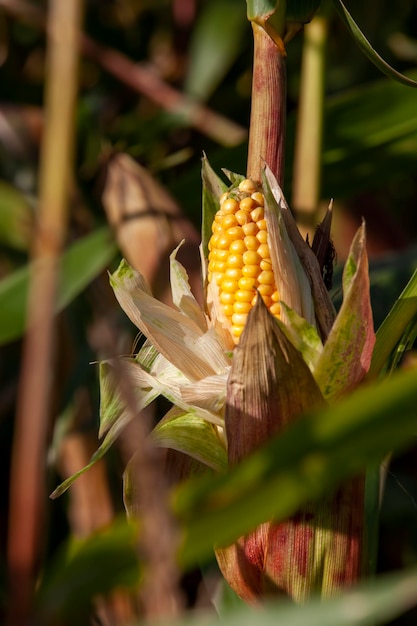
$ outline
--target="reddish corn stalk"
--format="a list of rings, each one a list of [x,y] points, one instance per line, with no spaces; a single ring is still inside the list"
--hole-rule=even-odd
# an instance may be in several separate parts
[[[247,170],[247,177],[259,182],[261,178],[261,172],[266,162],[282,187],[284,176],[284,156],[286,105],[286,72],[284,50],[279,48],[261,26],[252,22],[254,41],[254,50],[252,98]]]

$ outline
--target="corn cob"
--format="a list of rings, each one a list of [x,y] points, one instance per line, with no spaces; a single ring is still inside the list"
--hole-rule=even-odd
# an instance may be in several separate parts
[[[264,196],[255,182],[250,179],[244,179],[237,188],[223,194],[220,199],[220,207],[215,216],[212,227],[212,235],[209,242],[208,271],[208,281],[215,281],[218,286],[220,302],[223,313],[230,322],[234,343],[237,344],[246,322],[248,314],[256,302],[258,292],[272,315],[279,317],[280,310],[278,293],[274,276],[269,248],[267,226],[264,214]]]

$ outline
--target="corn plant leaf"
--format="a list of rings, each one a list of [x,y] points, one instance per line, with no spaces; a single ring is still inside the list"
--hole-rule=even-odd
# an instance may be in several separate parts
[[[302,355],[304,360],[313,372],[317,361],[323,349],[323,345],[315,327],[307,323],[305,319],[297,314],[284,303],[280,301],[280,305],[285,312],[287,324],[283,324],[279,319],[277,321],[282,331],[287,337],[293,345]]]
[[[129,418],[120,390],[120,379],[126,369],[126,374],[131,376],[132,380],[136,384],[131,386],[135,397],[137,410],[139,411],[149,405],[152,401],[158,397],[159,393],[151,387],[144,372],[143,381],[138,382],[138,376],[133,377],[132,372],[133,368],[138,374],[143,372],[142,368],[134,362],[125,360],[122,367],[119,361],[115,360],[104,361],[100,363],[99,373],[100,389],[100,422],[99,437],[105,435],[120,419],[125,426]]]
[[[115,257],[117,249],[108,228],[103,227],[76,242],[63,253],[62,257],[55,311],[60,313]],[[25,328],[26,312],[26,301],[30,275],[30,269],[28,265],[0,281],[0,297],[2,304],[0,308],[0,344],[15,340],[23,334]]]
[[[375,580],[363,582],[335,598],[325,601],[319,596],[313,597],[311,601],[300,605],[281,598],[275,602],[270,601],[263,605],[262,609],[239,605],[221,615],[220,623],[224,626],[277,626],[277,624],[288,626],[336,626],[374,626],[387,623],[416,605],[417,568],[413,567],[399,573],[380,576]],[[180,621],[163,621],[159,626],[200,626],[203,617],[199,616],[182,616]],[[218,626],[220,618],[207,616],[204,620],[204,626]]]
[[[328,494],[345,480],[360,473],[366,466],[378,463],[387,450],[399,450],[411,445],[417,430],[415,410],[417,399],[417,370],[395,372],[388,380],[362,387],[334,405],[308,414],[298,419],[281,434],[226,473],[211,478],[192,481],[180,487],[174,495],[174,508],[183,526],[183,546],[180,554],[181,562],[188,566],[212,554],[212,545],[228,545],[260,524],[271,519],[278,522],[288,518],[305,504]]]
[[[417,270],[415,270],[410,280],[397,300],[386,318],[378,329],[376,335],[376,341],[369,373],[367,378],[373,378],[379,375],[383,369],[396,346],[412,320],[417,316]]]
[[[352,35],[356,43],[374,65],[382,72],[389,77],[399,82],[412,87],[417,87],[417,82],[406,76],[396,70],[386,62],[372,46],[370,42],[362,32],[347,9],[342,0],[333,0],[337,10],[348,29]]]
[[[366,250],[365,226],[363,223],[353,240],[343,274],[343,287],[344,297],[342,306],[337,316],[323,350],[317,361],[314,373],[325,398],[331,401],[357,387],[369,369],[375,340],[370,299],[368,265]]]
[[[202,246],[204,258],[207,259],[208,255],[208,245],[212,232],[212,226],[216,212],[219,208],[219,199],[223,193],[227,190],[227,185],[215,172],[212,168],[205,154],[202,159],[202,168],[201,172],[203,185],[202,208]]]
[[[227,466],[227,458],[225,444],[220,439],[213,425],[198,416],[184,412],[174,407],[157,425],[152,432],[151,438],[157,446],[173,449],[186,454],[217,471],[224,471]]]

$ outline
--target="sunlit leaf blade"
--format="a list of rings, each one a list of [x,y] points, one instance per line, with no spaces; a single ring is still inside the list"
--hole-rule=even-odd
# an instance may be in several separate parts
[[[382,72],[390,78],[409,86],[413,87],[417,87],[417,82],[400,73],[387,63],[372,46],[360,29],[347,9],[344,3],[340,0],[333,0],[337,10],[348,28],[357,44],[369,59]]]
[[[116,247],[108,228],[101,228],[73,244],[63,255],[55,311],[59,312],[73,300],[112,260],[116,253]],[[0,297],[2,304],[0,308],[0,344],[16,339],[24,333],[26,312],[26,300],[29,281],[29,268],[26,266],[0,281]]]
[[[324,496],[348,478],[357,474],[369,464],[378,463],[387,450],[395,450],[409,446],[417,430],[415,408],[417,400],[417,371],[410,370],[394,374],[390,379],[372,386],[363,387],[335,405],[299,419],[282,434],[224,475],[220,475],[209,481],[190,482],[179,489],[174,500],[176,511],[184,526],[184,542],[180,556],[183,563],[189,565],[211,554],[213,545],[226,545],[268,519],[284,520],[298,510],[306,503]]]
[[[328,338],[317,362],[314,372],[324,396],[328,401],[333,401],[342,395],[356,388],[367,372],[370,365],[375,339],[370,299],[368,264],[366,249],[365,226],[363,223],[353,241],[343,274],[343,288],[344,296],[343,303]]]
[[[95,596],[109,593],[116,588],[131,588],[140,581],[140,566],[136,556],[137,528],[123,518],[113,523],[109,528],[98,532],[83,540],[72,540],[59,552],[51,565],[47,567],[37,592],[36,599],[39,623],[46,625],[55,624],[63,620],[67,623],[88,623],[88,614]]]
[[[336,598],[325,601],[318,597],[303,605],[298,605],[282,599],[274,603],[266,603],[262,610],[240,606],[222,615],[220,622],[223,626],[274,626],[280,625],[291,626],[366,626],[374,626],[387,623],[416,605],[417,569],[413,568],[401,573],[386,575],[376,580],[366,582]],[[180,621],[163,622],[160,626],[199,626],[202,622],[201,615],[190,617],[182,617]],[[204,626],[219,626],[219,617],[204,618]]]
[[[214,426],[203,419],[195,415],[174,408],[159,422],[152,432],[152,439],[157,446],[173,449],[186,454],[212,468],[218,471],[226,470],[227,464],[227,458],[225,444],[220,441],[219,437],[216,433]]]
[[[370,369],[368,374],[368,378],[372,378],[379,375],[383,369],[396,345],[397,345],[410,322],[417,314],[417,271],[416,269],[410,280],[394,305],[386,318],[379,328],[376,334],[376,342],[374,350]]]

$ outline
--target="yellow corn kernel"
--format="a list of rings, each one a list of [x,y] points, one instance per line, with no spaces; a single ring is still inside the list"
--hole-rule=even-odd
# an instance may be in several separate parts
[[[252,278],[257,278],[259,274],[261,271],[259,265],[244,265],[242,268],[242,276]]]
[[[264,211],[263,207],[258,206],[251,211],[251,217],[254,222],[256,222],[256,223],[264,218]]]
[[[254,200],[249,196],[244,198],[243,198],[240,203],[240,209],[246,212],[250,213],[254,210],[259,206],[255,200]],[[258,220],[253,220],[256,221]]]
[[[234,313],[232,316],[232,324],[244,326],[246,323],[248,315],[247,313]]]
[[[260,264],[261,258],[257,251],[251,250],[247,250],[243,255],[243,259],[244,265],[249,266],[256,266]]]
[[[247,250],[252,250],[256,251],[257,250],[259,246],[259,242],[255,236],[248,235],[244,237],[243,241]]]
[[[235,215],[233,214],[228,214],[226,215],[225,215],[221,223],[217,225],[217,228],[222,228],[222,230],[226,230],[233,227],[236,227],[238,223]]]
[[[243,254],[246,250],[247,249],[243,239],[237,239],[231,243],[228,253]]]
[[[257,254],[263,259],[267,258],[271,258],[270,257],[269,247],[268,244],[260,244],[257,250]]]
[[[255,278],[243,276],[242,277],[238,282],[239,289],[243,291],[248,291],[252,292],[254,288],[255,288],[257,283]]]
[[[258,191],[257,191],[253,193],[252,192],[251,197],[258,205],[263,207],[264,205],[264,197],[262,193]]]
[[[241,268],[237,267],[228,267],[225,273],[225,277],[234,280],[238,281],[242,277]]]
[[[243,255],[239,254],[230,254],[230,255],[227,261],[227,266],[230,267],[238,268],[242,268],[244,264]]]
[[[247,236],[257,236],[259,229],[256,223],[254,222],[249,222],[243,225],[242,224],[242,229],[246,237]]]
[[[249,195],[256,192],[257,190],[257,186],[255,182],[250,179],[245,179],[240,182],[239,187],[238,187],[240,192],[243,192]]]
[[[253,297],[253,290],[246,290],[240,289],[236,292],[235,296],[235,300],[239,302],[245,302],[250,303]]]
[[[244,302],[236,301],[233,306],[233,312],[237,314],[248,314],[252,307],[251,303],[249,302]]]
[[[221,282],[221,287],[222,291],[224,291],[228,293],[232,293],[234,294],[238,289],[238,284],[236,280],[230,279],[226,279],[226,278]]]
[[[225,214],[235,214],[236,212],[239,208],[239,203],[233,198],[228,198],[221,206],[221,211]]]
[[[259,243],[267,243],[268,241],[268,235],[266,230],[259,230],[257,226],[256,225],[257,229],[256,238],[258,239]]]

